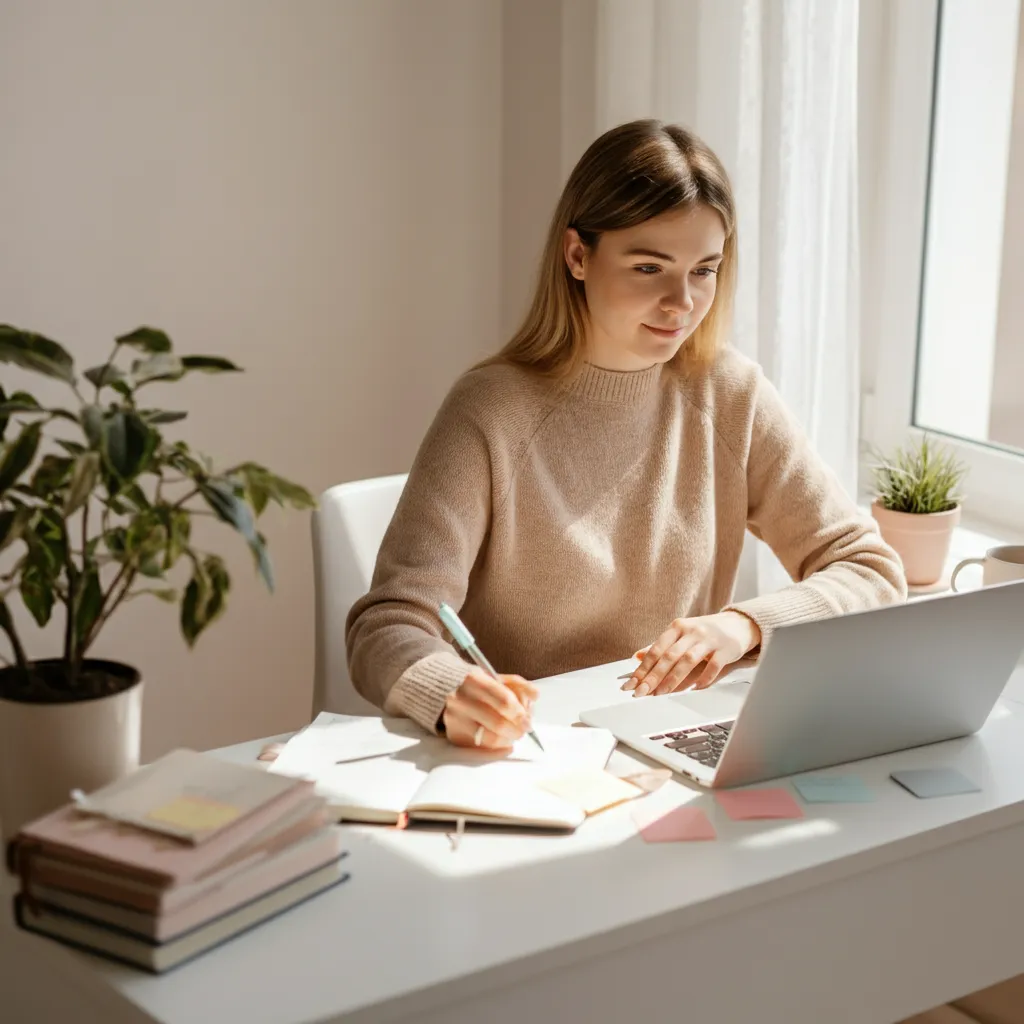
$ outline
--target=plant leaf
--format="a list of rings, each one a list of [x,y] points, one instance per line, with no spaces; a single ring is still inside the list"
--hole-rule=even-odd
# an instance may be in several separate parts
[[[230,578],[223,561],[219,556],[211,555],[200,561],[194,552],[189,551],[193,561],[193,576],[186,588],[181,609],[181,623],[182,631],[189,646],[193,646],[198,637],[223,611],[226,606],[226,599],[230,586]]]
[[[83,375],[90,383],[99,388],[112,384],[116,381],[122,381],[125,376],[124,371],[115,365],[108,363],[87,369]]]
[[[172,348],[171,340],[166,333],[160,330],[147,327],[140,327],[129,333],[116,338],[117,345],[126,345],[147,353],[163,353],[170,352]]]
[[[258,571],[269,591],[273,592],[275,588],[275,581],[272,564],[269,557],[264,536],[258,533],[256,542],[250,545],[255,558]]]
[[[16,413],[44,413],[48,410],[43,409],[34,399],[31,401],[19,400],[17,396],[12,396],[12,398],[0,404],[0,417],[2,417],[5,424],[9,416]]]
[[[210,583],[204,568],[198,558],[193,555],[193,575],[185,590],[181,607],[181,630],[190,648],[208,623],[206,616],[206,608],[211,591]]]
[[[0,459],[0,495],[8,490],[31,464],[34,458],[40,442],[42,423],[36,422],[24,427],[19,435],[13,442],[4,445],[3,455]]]
[[[293,482],[278,476],[271,474],[273,486],[283,501],[298,510],[316,509],[318,503],[315,497],[305,488]]]
[[[164,574],[164,570],[161,563],[157,560],[155,556],[147,556],[139,563],[138,570],[140,574],[148,578],[157,579],[163,578]]]
[[[216,555],[207,556],[205,566],[211,586],[211,591],[206,610],[208,624],[214,621],[223,611],[226,606],[226,599],[230,586],[230,578],[223,560]]]
[[[146,468],[156,447],[158,436],[148,426],[137,413],[116,410],[105,417],[103,425],[103,453],[107,464],[122,482],[130,481]]]
[[[108,551],[119,561],[123,561],[128,557],[127,544],[127,530],[123,527],[118,526],[107,529],[103,535],[103,542]]]
[[[126,541],[126,551],[142,560],[151,559],[164,552],[167,542],[168,532],[165,523],[162,509],[147,508],[133,516],[127,528]]]
[[[121,497],[132,504],[137,510],[146,510],[152,507],[150,502],[144,491],[137,483],[133,483],[124,488]]]
[[[875,463],[873,467],[878,501],[887,509],[914,514],[926,514],[947,511],[955,507],[962,499],[958,489],[967,471],[966,465],[957,459],[952,451],[934,444],[926,434],[919,440],[913,440],[895,450],[889,458],[880,457],[876,451],[872,453]]]
[[[182,441],[178,441],[163,451],[163,458],[169,466],[186,476],[197,480],[205,476],[205,470],[203,466],[191,452],[187,444]]]
[[[133,591],[131,596],[151,595],[156,597],[160,600],[168,603],[172,603],[178,600],[178,591],[173,588],[144,588],[140,590]]]
[[[59,511],[51,507],[40,509],[33,530],[26,532],[24,536],[29,548],[30,559],[54,582],[62,570],[66,559],[66,546],[63,519]]]
[[[125,415],[122,411],[116,411],[103,418],[102,426],[102,452],[106,465],[116,476],[124,478],[122,470],[127,466],[127,445]]]
[[[56,494],[64,489],[69,482],[74,463],[73,459],[53,454],[48,454],[43,456],[32,477],[31,486],[34,495],[48,501]]]
[[[89,451],[76,459],[64,505],[64,517],[69,517],[87,502],[97,484],[99,477],[101,461],[99,452]]]
[[[4,550],[20,538],[31,521],[34,513],[32,509],[23,506],[12,511],[0,511],[0,551]]]
[[[81,425],[91,447],[98,450],[102,449],[104,432],[103,411],[99,405],[91,404],[83,407],[80,415]]]
[[[191,529],[191,515],[184,509],[175,509],[169,512],[167,519],[168,536],[164,560],[164,571],[169,570],[177,561],[188,547]]]
[[[236,494],[234,485],[227,480],[209,479],[199,484],[200,492],[216,515],[225,522],[235,527],[248,543],[256,559],[258,570],[269,590],[273,591],[274,579],[264,540],[256,531],[253,512],[248,503]]]
[[[273,473],[257,463],[247,462],[238,466],[232,475],[241,478],[247,496],[255,511],[257,517],[263,513],[269,499],[283,507],[287,505],[297,509],[309,509],[317,507],[317,501],[305,488]]]
[[[24,391],[20,390],[15,392],[11,395],[9,400],[20,404],[32,409],[42,409],[41,405],[33,395]]]
[[[132,375],[136,386],[155,381],[172,381],[180,379],[185,372],[181,359],[167,352],[159,352],[146,359],[133,361],[132,368]]]
[[[256,463],[248,462],[239,466],[233,476],[241,477],[241,482],[245,489],[246,495],[257,517],[263,513],[272,495],[269,471]]]
[[[40,627],[45,626],[51,617],[55,594],[51,581],[40,569],[36,563],[30,563],[23,568],[21,575],[20,591],[23,603]]]
[[[200,492],[216,515],[223,521],[235,527],[248,542],[255,539],[256,534],[254,517],[250,508],[236,493],[233,486],[224,480],[210,479],[198,485]]]
[[[181,358],[181,362],[186,371],[193,370],[209,373],[230,372],[242,372],[241,368],[229,360],[221,357],[205,356],[185,356]]]
[[[33,332],[23,331],[6,324],[0,324],[0,362],[8,363],[70,383],[74,381],[73,361],[71,356],[59,343]]]
[[[183,411],[143,410],[139,414],[145,422],[151,425],[160,425],[178,422],[187,418],[188,413]]]
[[[95,566],[90,566],[86,573],[79,580],[80,587],[76,599],[75,620],[76,648],[80,650],[82,644],[88,636],[101,612],[103,597],[98,572]]]

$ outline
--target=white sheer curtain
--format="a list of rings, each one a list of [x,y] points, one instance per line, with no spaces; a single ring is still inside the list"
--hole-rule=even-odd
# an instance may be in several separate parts
[[[690,126],[720,155],[732,179],[737,199],[739,231],[739,283],[733,341],[739,349],[759,361],[850,494],[856,495],[858,420],[857,60],[859,0],[599,0],[597,27],[597,130],[637,117],[652,116]],[[750,543],[738,588],[742,595],[776,589],[789,579],[765,545]]]

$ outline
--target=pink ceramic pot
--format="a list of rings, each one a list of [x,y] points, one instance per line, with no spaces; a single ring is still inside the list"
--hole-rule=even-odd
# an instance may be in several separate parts
[[[876,501],[872,505],[872,514],[878,523],[883,539],[894,548],[902,559],[908,584],[917,586],[934,584],[942,578],[950,550],[953,533],[961,518],[961,507],[957,506],[949,511],[929,514],[918,514],[890,511]]]

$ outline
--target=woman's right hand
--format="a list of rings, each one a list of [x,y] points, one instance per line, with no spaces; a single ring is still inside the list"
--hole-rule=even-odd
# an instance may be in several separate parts
[[[493,750],[508,750],[530,727],[532,702],[537,698],[537,688],[519,675],[501,675],[498,682],[481,669],[474,667],[468,671],[460,687],[448,696],[443,714],[445,732],[450,742],[456,745]]]

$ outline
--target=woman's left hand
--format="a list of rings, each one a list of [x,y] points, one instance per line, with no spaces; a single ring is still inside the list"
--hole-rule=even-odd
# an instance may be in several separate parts
[[[727,666],[738,660],[761,643],[760,629],[752,619],[735,610],[691,618],[676,618],[650,648],[635,654],[643,660],[621,689],[634,691],[634,696],[667,694],[680,689],[702,689],[710,686]]]

